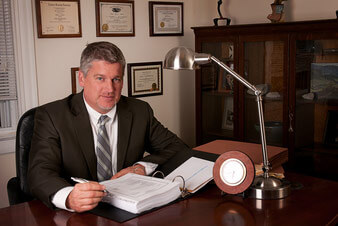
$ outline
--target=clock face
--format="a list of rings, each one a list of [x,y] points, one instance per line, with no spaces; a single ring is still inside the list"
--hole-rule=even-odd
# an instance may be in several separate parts
[[[255,170],[254,165],[252,161],[249,156],[242,152],[238,151],[229,151],[222,154],[216,161],[213,168],[213,174],[214,180],[216,184],[220,189],[226,193],[231,194],[237,194],[245,191],[252,183],[254,179],[255,174]]]
[[[220,177],[224,183],[230,186],[234,186],[238,185],[243,182],[246,176],[246,168],[242,161],[238,159],[234,158],[230,158],[223,162],[220,169]]]

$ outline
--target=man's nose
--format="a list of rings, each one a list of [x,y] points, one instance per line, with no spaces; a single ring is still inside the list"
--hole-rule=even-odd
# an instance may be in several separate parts
[[[113,92],[115,88],[114,85],[113,80],[107,79],[106,81],[105,88],[107,91],[108,92]]]

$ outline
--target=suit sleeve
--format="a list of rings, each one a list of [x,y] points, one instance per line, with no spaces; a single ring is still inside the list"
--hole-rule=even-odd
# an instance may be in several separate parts
[[[44,202],[47,206],[52,207],[51,198],[52,195],[62,188],[70,185],[66,180],[62,178],[63,171],[62,168],[62,155],[60,142],[60,138],[49,114],[42,108],[38,108],[36,112],[35,118],[34,131],[31,144],[31,148],[29,156],[28,173],[28,184],[31,194]]]

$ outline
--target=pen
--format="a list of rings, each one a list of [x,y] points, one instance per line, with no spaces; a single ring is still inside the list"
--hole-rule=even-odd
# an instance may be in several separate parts
[[[82,183],[86,183],[90,181],[87,180],[82,178],[72,177],[70,178],[75,182]]]
[[[72,177],[71,178],[74,182],[81,183],[86,183],[90,181],[87,180],[82,178]],[[109,194],[109,193],[106,189],[102,191],[106,193]]]

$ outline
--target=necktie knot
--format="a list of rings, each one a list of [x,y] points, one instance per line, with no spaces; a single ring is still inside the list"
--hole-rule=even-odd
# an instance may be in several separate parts
[[[106,124],[106,123],[109,119],[110,118],[106,115],[101,115],[98,121],[99,125],[101,126]]]

